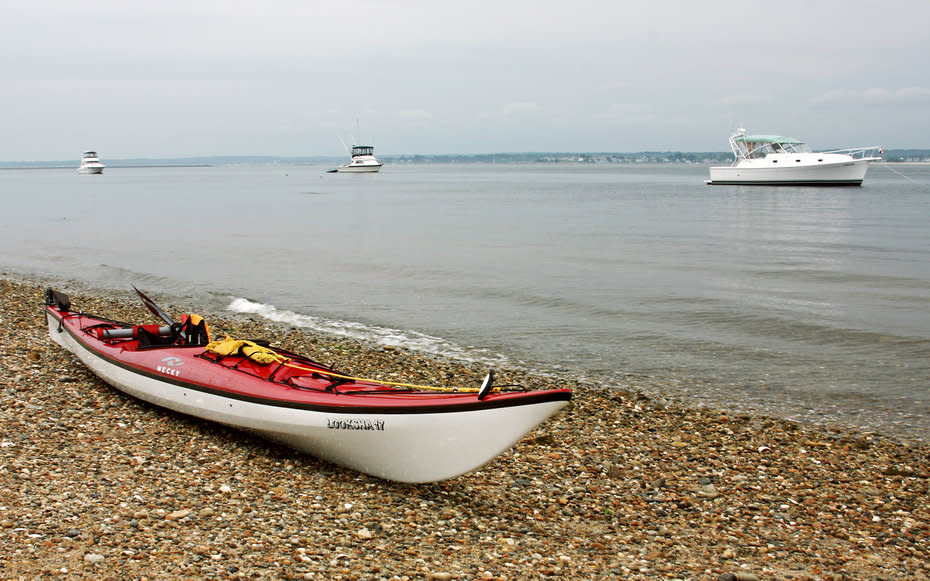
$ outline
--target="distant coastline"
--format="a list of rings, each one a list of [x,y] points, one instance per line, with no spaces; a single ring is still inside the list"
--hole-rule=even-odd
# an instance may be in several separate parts
[[[641,152],[538,152],[471,154],[407,154],[378,156],[382,161],[389,164],[399,164],[500,163],[504,164],[525,163],[637,164],[646,163],[674,163],[699,164],[728,163],[734,157],[728,152],[715,152],[645,151]],[[154,158],[106,159],[107,168],[196,167],[251,165],[326,165],[340,162],[344,158],[335,156],[315,156],[295,157],[273,156],[200,156],[181,158]],[[0,161],[0,169],[70,169],[78,167],[78,160],[53,160],[49,161]],[[885,149],[883,157],[886,162],[930,162],[930,149]]]

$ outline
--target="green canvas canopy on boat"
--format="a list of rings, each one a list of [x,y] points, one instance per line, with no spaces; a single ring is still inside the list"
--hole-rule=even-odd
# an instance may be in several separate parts
[[[736,142],[753,143],[771,143],[794,144],[802,144],[803,142],[793,138],[775,135],[741,135],[734,138]]]

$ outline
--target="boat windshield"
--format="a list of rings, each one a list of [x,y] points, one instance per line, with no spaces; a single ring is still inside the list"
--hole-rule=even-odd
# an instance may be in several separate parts
[[[746,157],[753,158],[762,158],[769,154],[782,153],[807,153],[811,151],[810,147],[804,143],[781,143],[777,142],[769,143],[758,143],[746,142],[742,144],[746,149]]]
[[[352,156],[369,155],[373,155],[374,146],[352,146]]]

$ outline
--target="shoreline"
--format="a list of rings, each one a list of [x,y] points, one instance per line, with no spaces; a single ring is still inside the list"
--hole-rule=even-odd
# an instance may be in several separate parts
[[[236,324],[251,320],[267,338],[297,331],[323,339],[354,344],[352,348],[366,351],[385,349],[415,357],[445,361],[472,369],[471,376],[461,378],[465,385],[477,387],[489,369],[502,368],[552,384],[562,382],[581,383],[601,389],[618,390],[641,395],[665,405],[723,410],[731,414],[771,417],[826,431],[877,434],[902,442],[918,445],[930,445],[930,424],[919,420],[922,408],[885,406],[875,407],[867,400],[851,404],[859,396],[852,393],[845,401],[847,408],[837,407],[829,395],[807,394],[808,398],[794,399],[790,397],[752,398],[729,391],[742,385],[731,378],[685,375],[676,372],[645,370],[606,374],[575,369],[503,355],[490,358],[474,358],[457,353],[439,355],[399,345],[384,346],[375,338],[353,338],[282,321],[274,321],[257,314],[232,312],[216,301],[197,311],[211,320],[224,320]],[[128,306],[127,320],[134,321],[149,314],[140,305],[137,296],[122,283],[119,287],[67,277],[58,277],[10,267],[0,272],[0,277],[45,286],[68,288],[72,292],[113,297]],[[172,312],[183,313],[192,307],[189,300],[180,304],[171,303],[180,299],[171,294],[159,295],[157,300]],[[357,361],[351,357],[338,363],[350,375],[354,374]],[[395,379],[403,378],[403,368],[384,361],[398,374]],[[384,368],[374,367],[372,371],[383,372]]]
[[[425,485],[395,484],[357,473],[228,428],[169,412],[130,398],[99,381],[71,355],[50,342],[44,324],[41,281],[0,276],[0,347],[3,432],[0,456],[0,531],[8,548],[0,558],[0,576],[7,578],[220,578],[511,579],[534,578],[715,579],[728,573],[750,573],[761,579],[930,578],[930,506],[928,494],[930,447],[875,434],[812,427],[759,415],[673,405],[630,391],[575,385],[573,403],[482,469],[448,481]],[[480,381],[485,369],[399,349],[389,349],[252,318],[205,314],[213,332],[273,340],[278,345],[361,375],[433,383]],[[62,286],[77,309],[119,319],[150,322],[148,313],[126,294]],[[539,385],[565,380],[518,369],[499,369],[500,382]]]

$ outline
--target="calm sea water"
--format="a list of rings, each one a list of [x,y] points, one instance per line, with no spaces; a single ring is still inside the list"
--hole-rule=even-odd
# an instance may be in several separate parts
[[[326,174],[322,166],[107,169],[103,176],[78,176],[74,170],[0,170],[0,266],[5,272],[52,276],[86,285],[126,290],[131,282],[151,293],[202,309],[231,309],[348,335],[494,364],[524,364],[584,381],[661,390],[667,398],[740,410],[755,410],[804,421],[836,423],[911,438],[930,440],[930,167],[917,165],[873,166],[862,188],[706,187],[706,167],[679,165],[465,164],[461,165],[390,165],[373,175]]]

